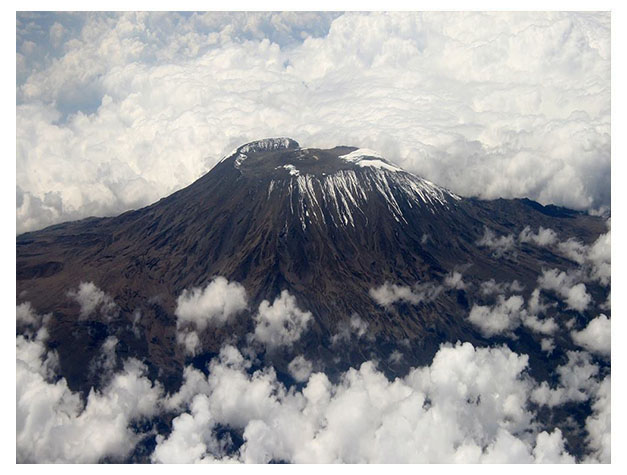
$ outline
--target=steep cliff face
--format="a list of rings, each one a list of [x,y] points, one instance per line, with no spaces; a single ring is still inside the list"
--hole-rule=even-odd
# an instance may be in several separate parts
[[[323,362],[330,373],[372,358],[385,359],[394,348],[403,347],[404,359],[383,369],[395,375],[412,365],[428,362],[441,342],[460,340],[483,344],[500,339],[486,337],[467,317],[473,303],[484,303],[480,284],[493,279],[498,283],[518,282],[522,298],[529,299],[544,268],[569,269],[576,263],[550,248],[519,242],[515,252],[501,252],[483,243],[488,232],[497,240],[519,235],[526,226],[551,228],[562,241],[574,236],[587,245],[605,231],[604,220],[556,207],[543,207],[526,199],[485,201],[462,198],[426,180],[400,169],[373,151],[342,146],[326,150],[301,148],[293,139],[281,138],[263,140],[241,146],[195,183],[150,206],[111,218],[91,218],[17,236],[17,301],[29,301],[41,312],[53,312],[49,343],[58,350],[62,373],[74,388],[88,388],[98,380],[87,368],[107,335],[118,337],[120,356],[138,355],[171,389],[177,386],[185,357],[176,338],[176,299],[184,290],[205,285],[216,275],[241,283],[249,296],[248,309],[226,327],[209,327],[201,333],[201,354],[214,355],[225,341],[243,341],[253,327],[252,318],[262,300],[272,300],[285,290],[295,297],[299,307],[311,312],[314,320],[307,334],[294,345],[297,351]],[[82,315],[76,301],[67,295],[82,282],[92,282],[113,299],[117,310],[110,315]],[[540,336],[523,326],[515,330],[511,345],[530,355],[531,370],[544,375],[547,363],[540,350]],[[409,287],[428,296],[385,306],[371,292],[385,284]],[[560,308],[582,322],[590,320],[606,297],[605,290],[589,285],[595,303],[582,313]],[[336,338],[356,315],[368,326],[363,338],[345,338],[340,346]],[[280,371],[290,358],[278,352],[268,356]],[[562,352],[573,346],[571,340],[557,336]],[[463,285],[454,282],[455,272],[463,275]]]

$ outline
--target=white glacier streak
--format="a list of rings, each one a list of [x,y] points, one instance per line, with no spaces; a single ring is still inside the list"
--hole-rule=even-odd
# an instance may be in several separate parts
[[[297,176],[301,173],[300,172],[294,165],[290,164],[286,164],[281,167],[276,167],[278,168],[282,168],[288,171],[291,176]]]
[[[318,176],[307,174],[291,175],[286,184],[290,199],[290,211],[298,214],[303,231],[312,219],[324,224],[330,222],[339,227],[356,226],[355,220],[360,214],[367,221],[367,214],[364,207],[373,193],[383,197],[389,211],[397,222],[407,222],[401,203],[406,203],[411,208],[425,206],[434,214],[439,207],[448,208],[451,198],[457,201],[458,197],[427,181],[404,172],[396,173],[374,167],[364,171],[354,170],[341,170],[333,174]],[[268,197],[278,184],[273,180],[268,188]]]

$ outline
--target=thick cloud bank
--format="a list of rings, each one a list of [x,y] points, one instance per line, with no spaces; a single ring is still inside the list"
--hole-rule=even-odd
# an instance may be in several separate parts
[[[248,13],[167,14],[157,13],[90,14],[17,13],[17,231],[21,232],[88,215],[106,215],[145,205],[194,181],[237,144],[267,136],[291,136],[305,146],[353,145],[375,149],[396,163],[462,195],[476,195],[489,198],[522,196],[577,208],[597,208],[610,205],[610,14],[606,13],[362,13],[330,14],[292,13]],[[551,236],[541,235],[531,238],[543,242]]]
[[[132,451],[140,436],[129,427],[131,423],[158,413],[162,389],[145,377],[146,367],[134,358],[127,360],[122,371],[113,375],[109,383],[100,391],[91,391],[85,401],[69,389],[65,379],[56,377],[56,354],[46,350],[45,343],[47,332],[44,326],[31,338],[18,336],[16,342],[16,459],[18,463],[95,463],[108,456],[111,460],[122,460]]]
[[[186,365],[180,390],[166,396],[159,382],[151,382],[146,376],[146,367],[134,359],[127,359],[116,373],[109,369],[108,379],[100,390],[92,389],[84,399],[69,389],[65,380],[57,376],[58,364],[55,352],[46,349],[48,316],[41,316],[26,302],[17,308],[18,325],[39,329],[16,337],[17,462],[70,462],[125,461],[141,440],[154,439],[150,455],[152,462],[171,463],[241,462],[262,463],[273,461],[303,462],[365,462],[572,463],[576,459],[568,452],[563,434],[535,411],[539,408],[589,401],[592,411],[585,421],[586,462],[610,462],[610,376],[600,379],[600,369],[587,351],[568,352],[568,361],[556,370],[556,384],[539,383],[528,375],[528,357],[503,346],[482,349],[468,343],[442,344],[430,365],[411,369],[405,377],[389,380],[372,360],[343,373],[335,383],[322,372],[313,372],[313,363],[298,355],[290,362],[288,370],[300,386],[289,388],[279,381],[275,369],[245,355],[251,353],[226,344],[208,364],[207,373]],[[102,368],[111,368],[107,361],[115,357],[116,337],[109,337],[102,346]],[[290,294],[281,294],[269,308],[295,310]],[[171,421],[170,429],[164,432],[151,423],[156,417]],[[363,327],[356,315],[349,331],[358,338]]]
[[[550,432],[539,430],[533,414],[526,406],[534,383],[524,373],[528,357],[515,354],[506,348],[480,349],[468,344],[442,346],[430,366],[413,370],[405,378],[389,381],[370,361],[345,373],[338,384],[334,384],[322,373],[312,373],[302,391],[289,391],[278,382],[272,368],[249,372],[250,363],[233,347],[225,347],[218,358],[212,361],[207,378],[195,370],[188,370],[182,391],[188,398],[178,398],[189,409],[173,420],[173,430],[167,438],[160,436],[152,459],[157,462],[207,462],[223,456],[228,450],[228,440],[218,438],[216,427],[225,425],[243,430],[244,443],[234,456],[245,462],[262,463],[276,460],[305,463],[326,462],[573,462],[574,458],[565,451],[561,432],[557,429]]]

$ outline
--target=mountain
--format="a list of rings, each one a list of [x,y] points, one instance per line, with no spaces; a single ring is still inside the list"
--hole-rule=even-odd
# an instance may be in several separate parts
[[[289,347],[266,351],[264,358],[272,363],[287,384],[292,383],[287,366],[295,354],[303,354],[331,376],[373,358],[389,376],[404,374],[409,367],[429,363],[441,343],[461,340],[481,346],[506,342],[513,350],[529,355],[531,373],[540,380],[546,379],[574,345],[567,331],[557,332],[551,358],[542,349],[544,335],[528,324],[495,333],[467,317],[476,304],[486,308],[499,302],[486,285],[501,289],[509,285],[529,307],[542,272],[552,269],[565,273],[579,266],[572,255],[521,237],[537,230],[551,230],[555,242],[576,238],[582,247],[590,245],[607,230],[605,219],[562,208],[542,205],[526,199],[482,200],[462,197],[402,169],[372,151],[343,145],[330,149],[301,148],[294,140],[278,137],[242,145],[194,183],[152,205],[114,217],[84,219],[17,236],[17,302],[29,301],[40,313],[51,313],[48,344],[58,352],[60,372],[72,389],[87,392],[100,381],[90,366],[108,335],[118,338],[117,358],[136,356],[148,364],[151,378],[157,378],[171,391],[178,389],[186,360],[202,367],[227,341],[244,346],[254,329],[254,316],[263,301],[273,302],[284,290],[294,297],[298,308],[313,315],[306,333]],[[186,290],[205,287],[217,275],[242,285],[249,299],[246,309],[224,325],[210,325],[199,333],[201,351],[191,357],[177,339],[177,300]],[[586,287],[592,303],[579,311],[563,302],[558,289],[543,291],[547,318],[558,315],[573,319],[572,328],[579,329],[600,313],[609,291],[606,287],[589,281]],[[73,295],[87,281],[102,290],[94,303],[103,303],[109,295],[111,312],[86,312]],[[403,358],[389,358],[396,351]]]

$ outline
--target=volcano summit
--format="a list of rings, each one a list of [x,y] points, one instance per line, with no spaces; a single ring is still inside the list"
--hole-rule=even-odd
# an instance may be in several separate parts
[[[349,369],[373,360],[388,378],[405,376],[412,367],[430,364],[443,343],[468,342],[478,348],[505,344],[516,353],[528,355],[528,374],[553,389],[559,381],[558,373],[586,344],[585,331],[600,314],[609,314],[609,235],[606,219],[525,199],[487,201],[462,197],[402,169],[371,150],[342,146],[329,149],[302,148],[291,138],[270,138],[240,146],[194,183],[148,207],[107,218],[89,218],[17,236],[17,302],[48,315],[46,348],[58,354],[59,372],[71,390],[86,394],[104,385],[101,368],[103,345],[114,340],[109,367],[121,369],[125,359],[134,358],[146,364],[148,377],[173,395],[182,386],[186,365],[211,374],[207,364],[227,345],[254,356],[250,370],[272,364],[282,385],[300,387],[311,372],[324,372],[333,382]],[[568,412],[537,400],[549,425],[561,428],[569,451],[582,459],[586,454],[583,426],[591,405]],[[609,373],[609,350],[592,351],[601,377]],[[24,333],[28,322],[18,320],[18,333]],[[141,461],[141,452],[128,455]]]

